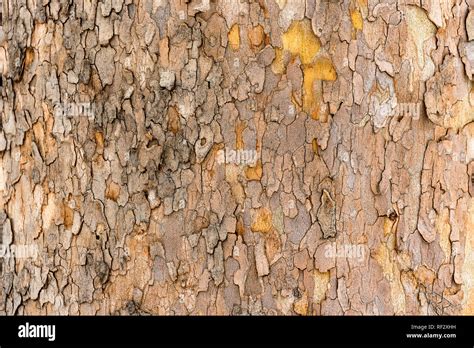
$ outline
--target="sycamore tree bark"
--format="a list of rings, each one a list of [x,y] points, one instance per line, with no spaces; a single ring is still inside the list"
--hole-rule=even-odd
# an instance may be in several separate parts
[[[0,63],[2,74],[0,140],[1,314],[262,314],[309,315],[474,314],[474,0],[3,0]]]

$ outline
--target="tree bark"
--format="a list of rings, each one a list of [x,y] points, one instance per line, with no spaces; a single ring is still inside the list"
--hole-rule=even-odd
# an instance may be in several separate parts
[[[238,314],[333,315],[474,314],[474,2],[470,0],[385,1],[359,0],[100,0],[4,1],[0,56],[3,67],[0,136],[0,224],[3,249],[0,314]]]

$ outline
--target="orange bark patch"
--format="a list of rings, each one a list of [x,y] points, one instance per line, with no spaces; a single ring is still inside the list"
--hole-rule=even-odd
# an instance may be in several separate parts
[[[107,188],[106,193],[106,198],[110,199],[116,202],[120,194],[120,186],[117,184],[113,182],[111,182]]]
[[[244,146],[243,136],[243,132],[245,128],[245,123],[239,120],[236,123],[235,129],[236,137],[236,149],[239,150],[243,150]]]
[[[71,209],[66,202],[63,206],[63,215],[64,225],[66,229],[70,229],[72,227],[73,223],[73,219],[74,213],[73,209]]]
[[[263,27],[261,25],[257,25],[257,26],[250,29],[248,33],[248,35],[249,41],[253,49],[258,48],[264,43],[265,35]]]
[[[251,181],[260,181],[261,178],[263,173],[262,164],[260,159],[254,167],[247,167],[245,170],[245,174],[247,179]]]
[[[240,29],[238,24],[234,24],[231,28],[228,34],[228,38],[230,46],[234,51],[236,51],[240,49]]]
[[[174,107],[170,107],[168,111],[168,122],[167,126],[168,130],[172,132],[173,134],[177,134],[179,132],[180,128],[180,122],[179,115],[177,111]]]

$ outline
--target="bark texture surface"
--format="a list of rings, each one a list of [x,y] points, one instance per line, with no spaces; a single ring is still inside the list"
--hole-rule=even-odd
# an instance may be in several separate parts
[[[308,315],[415,314],[474,314],[474,0],[174,0],[3,0],[3,30],[0,34],[0,68],[3,72],[0,132],[0,209],[1,241],[8,251],[22,245],[38,247],[38,257],[2,257],[1,262],[0,309],[1,314],[264,314]]]

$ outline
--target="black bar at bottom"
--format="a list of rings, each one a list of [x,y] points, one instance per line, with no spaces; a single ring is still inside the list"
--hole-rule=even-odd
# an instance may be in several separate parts
[[[7,317],[3,315],[0,319],[0,348],[16,345],[42,344],[57,346],[88,345],[124,345],[136,347],[147,345],[169,346],[184,345],[188,346],[211,345],[224,346],[234,344],[241,346],[262,345],[285,345],[293,347],[299,345],[353,345],[369,344],[414,345],[441,345],[474,347],[474,316],[442,317],[270,317],[257,316],[251,317],[180,317],[146,316],[117,317],[99,316],[94,317],[24,316]],[[44,325],[54,325],[54,338],[52,327]],[[44,337],[30,337],[40,335]]]

